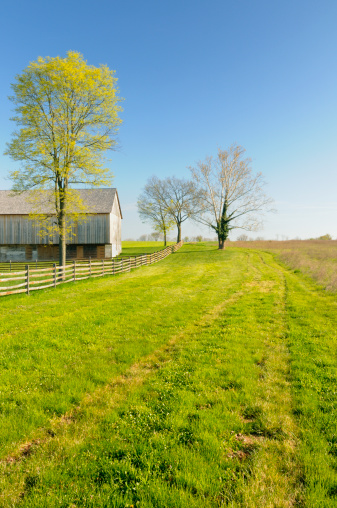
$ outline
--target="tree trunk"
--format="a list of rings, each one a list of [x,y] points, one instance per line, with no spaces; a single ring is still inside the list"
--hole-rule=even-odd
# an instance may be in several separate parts
[[[177,235],[177,242],[178,244],[181,240],[181,223],[177,223],[178,234]]]
[[[217,224],[216,231],[218,236],[218,240],[219,250],[224,250],[225,248],[225,242],[228,237],[229,233],[229,227],[230,219],[228,219],[227,214],[227,210],[228,208],[226,198],[223,205],[222,213],[220,219]]]
[[[164,247],[166,247],[167,243],[167,239],[166,230],[163,231],[164,235]]]
[[[225,248],[225,239],[221,238],[218,238],[218,246],[219,250],[224,250]]]
[[[60,219],[59,236],[59,266],[65,266],[66,262],[66,226],[65,217],[61,215]]]
[[[67,183],[59,180],[58,184],[58,188],[59,196],[58,194],[59,203],[58,212],[59,216],[58,217],[59,239],[59,266],[65,266],[66,264],[66,203],[66,195]]]

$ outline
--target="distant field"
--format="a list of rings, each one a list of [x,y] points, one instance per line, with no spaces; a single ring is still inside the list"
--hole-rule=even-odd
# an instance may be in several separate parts
[[[155,241],[147,242],[136,241],[132,242],[122,241],[122,255],[128,255],[130,256],[139,254],[152,253],[156,251],[164,249],[164,241],[156,242]],[[167,245],[172,245],[176,242],[167,242]]]
[[[307,277],[283,266],[273,251],[231,248],[221,252],[209,244],[188,244],[158,264],[139,268],[127,274],[79,282],[32,294],[7,297],[0,301],[0,471],[0,507],[77,507],[206,508],[223,506],[242,507],[333,507],[337,505],[337,340],[337,295],[325,292]]]
[[[290,267],[299,270],[313,278],[315,281],[330,291],[337,291],[337,240],[324,241],[320,240],[303,240],[299,241],[293,240],[291,241],[267,241],[231,242],[230,245],[243,248],[270,250],[278,254],[280,259]]]

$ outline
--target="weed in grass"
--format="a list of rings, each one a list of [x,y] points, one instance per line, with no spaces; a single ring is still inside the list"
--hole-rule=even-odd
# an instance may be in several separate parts
[[[249,405],[244,408],[242,412],[242,415],[245,421],[251,421],[261,416],[262,414],[262,408],[258,406],[253,405]]]

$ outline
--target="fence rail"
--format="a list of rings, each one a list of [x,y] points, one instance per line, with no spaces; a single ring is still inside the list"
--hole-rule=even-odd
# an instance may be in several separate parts
[[[20,271],[13,271],[0,273],[0,296],[5,296],[13,294],[24,293],[28,294],[33,291],[47,288],[70,282],[87,279],[90,277],[101,277],[107,275],[114,275],[129,272],[133,269],[158,262],[177,250],[181,247],[183,242],[179,242],[164,249],[150,254],[143,254],[135,256],[123,256],[110,259],[92,260],[76,262],[75,260],[70,264],[63,266],[56,266],[56,264],[42,268],[34,267],[33,269],[31,265],[26,265],[24,270]]]

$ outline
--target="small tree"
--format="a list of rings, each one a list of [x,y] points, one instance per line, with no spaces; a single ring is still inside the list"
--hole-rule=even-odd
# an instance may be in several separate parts
[[[114,72],[103,65],[97,68],[86,64],[81,54],[69,51],[66,58],[39,58],[25,69],[12,86],[15,95],[10,98],[15,105],[16,115],[13,119],[20,128],[15,134],[5,153],[21,163],[20,170],[11,172],[10,176],[14,183],[13,190],[19,192],[26,190],[39,191],[46,189],[51,190],[54,221],[59,236],[60,254],[60,265],[64,265],[66,260],[67,222],[73,213],[83,212],[79,198],[71,187],[83,184],[87,186],[104,186],[111,182],[111,174],[104,164],[103,155],[105,151],[114,149],[116,145],[115,136],[121,121],[117,114],[121,111]],[[34,215],[39,215],[38,208]]]
[[[155,231],[151,233],[151,235],[154,241],[158,241],[160,237],[161,233],[157,231]]]
[[[260,215],[269,210],[272,200],[265,195],[263,191],[264,183],[261,172],[254,176],[251,169],[251,160],[244,157],[245,149],[234,144],[227,150],[219,150],[216,158],[209,157],[204,161],[197,163],[196,167],[190,168],[198,192],[202,197],[200,203],[200,210],[194,217],[196,221],[212,228],[217,233],[219,249],[224,249],[226,240],[231,230],[237,228],[250,231],[259,229],[260,223]]]
[[[167,233],[174,227],[174,222],[162,198],[163,192],[163,183],[156,177],[152,177],[148,181],[142,193],[137,202],[139,215],[143,222],[150,222],[155,231],[163,234],[164,238],[164,244],[166,247],[167,241]]]
[[[161,197],[170,215],[174,221],[177,227],[177,242],[181,242],[181,225],[188,219],[193,217],[199,210],[200,196],[194,182],[174,177],[168,177],[162,183],[162,195]]]

